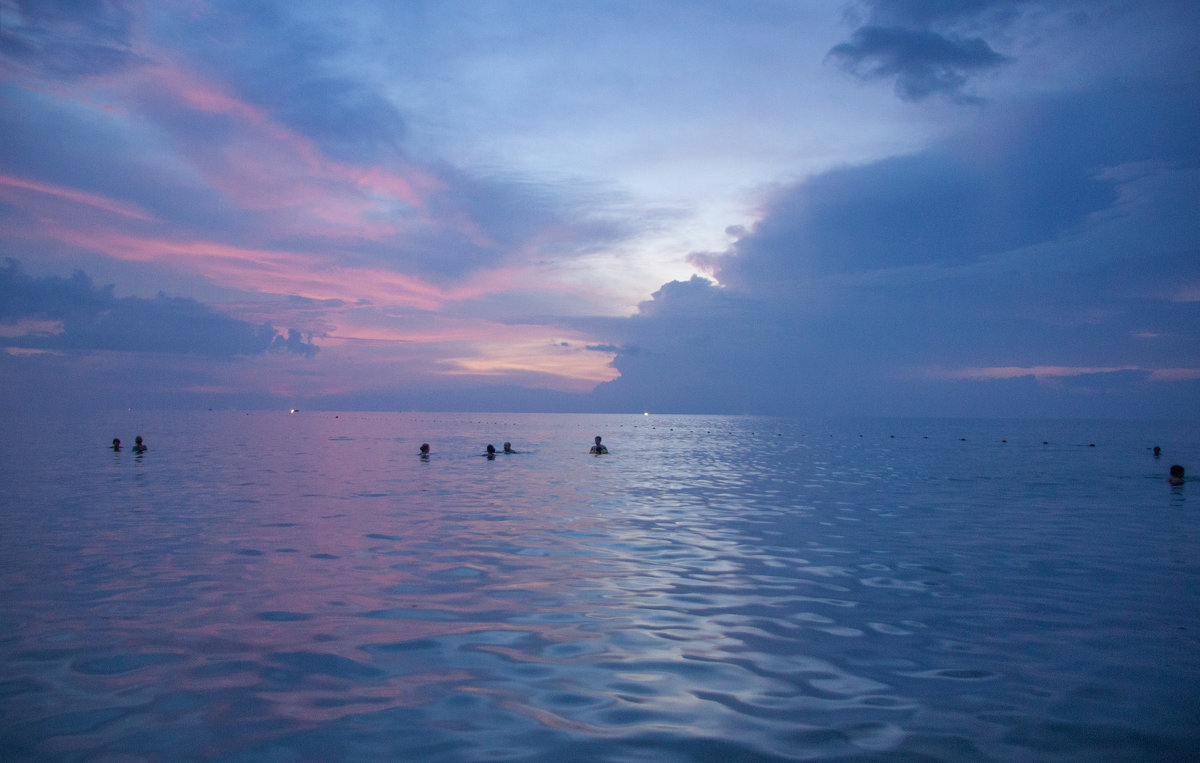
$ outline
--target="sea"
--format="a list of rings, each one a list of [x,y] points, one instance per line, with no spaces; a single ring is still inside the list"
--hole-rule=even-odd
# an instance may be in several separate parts
[[[801,761],[1195,761],[1200,753],[1200,483],[1167,484],[1171,463],[1200,474],[1200,426],[1193,422],[786,418],[719,416],[135,410],[11,416],[0,450],[0,761]],[[487,458],[484,447],[508,441],[516,452]],[[597,434],[610,452],[588,453]]]

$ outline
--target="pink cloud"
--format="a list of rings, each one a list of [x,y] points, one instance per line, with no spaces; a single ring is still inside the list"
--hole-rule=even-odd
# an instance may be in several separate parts
[[[365,213],[399,203],[416,210],[425,210],[424,195],[442,189],[443,182],[411,166],[389,168],[361,166],[327,159],[315,142],[272,120],[268,111],[235,98],[218,83],[166,63],[142,69],[127,85],[150,93],[161,104],[172,104],[193,111],[224,116],[235,122],[240,129],[230,132],[221,145],[181,141],[177,147],[206,181],[238,201],[244,207],[254,209],[304,207],[308,215],[348,225],[362,223]]]
[[[102,252],[117,259],[142,262],[167,261],[183,271],[196,272],[223,286],[256,292],[300,296],[314,299],[367,300],[384,304],[406,305],[422,309],[436,309],[448,299],[443,291],[414,277],[386,270],[340,267],[319,256],[301,252],[244,247],[203,240],[176,240],[140,236],[110,231],[55,230],[49,233],[56,238],[82,248]]]
[[[63,322],[56,320],[21,320],[14,324],[0,324],[0,338],[14,338],[26,336],[47,336],[60,334],[64,332]]]
[[[1032,376],[1040,381],[1079,376],[1134,371],[1147,372],[1149,381],[1175,381],[1200,379],[1200,369],[1182,368],[1157,369],[1131,365],[1107,367],[1044,366],[1017,366],[942,368],[924,369],[921,375],[926,378],[945,380],[997,380],[1018,378]]]
[[[355,324],[352,310],[328,302],[435,312],[452,302],[482,299],[502,291],[572,289],[582,297],[595,288],[537,265],[507,266],[474,273],[466,282],[444,288],[385,268],[338,264],[344,254],[329,242],[386,241],[405,234],[409,227],[447,229],[483,248],[497,245],[468,212],[445,197],[432,204],[430,196],[446,191],[445,182],[398,159],[385,166],[363,166],[326,157],[317,143],[275,121],[267,110],[241,100],[224,84],[174,63],[170,51],[138,49],[156,64],[72,85],[78,92],[60,94],[155,132],[196,177],[241,209],[254,211],[258,232],[224,241],[224,235],[171,229],[139,207],[85,191],[11,177],[0,177],[0,191],[28,210],[35,207],[29,196],[39,195],[119,215],[121,224],[57,207],[37,211],[28,230],[4,232],[54,240],[123,261],[165,263],[185,273],[194,273],[220,286],[260,294],[305,297],[323,303],[304,319],[282,300],[226,308],[278,324],[281,313],[295,325],[315,325],[324,351],[313,361],[271,356],[237,368],[248,383],[268,386],[278,394],[311,394],[362,389],[367,368],[381,389],[396,384],[397,368],[412,369],[417,377],[539,378],[538,386],[583,390],[616,377],[611,354],[587,351],[592,338],[550,327],[428,315],[418,329],[406,325],[403,316],[383,316],[384,326]],[[228,126],[212,142],[188,136],[182,125],[200,118]],[[547,228],[518,259],[535,262],[542,258],[537,250],[572,232]],[[300,238],[326,245],[319,253],[272,246],[266,242]],[[353,374],[338,367],[353,358]],[[218,391],[202,384],[196,390]]]
[[[1008,379],[1029,376],[1040,378],[1068,377],[1081,375],[1117,372],[1121,371],[1138,370],[1137,366],[1103,367],[1036,366],[1028,367],[1009,366],[1005,367],[965,367],[957,369],[946,369],[940,378],[953,379]]]
[[[142,220],[151,220],[151,216],[138,206],[113,200],[100,195],[50,184],[30,181],[10,176],[0,175],[0,189],[17,189],[36,192],[132,218]]]
[[[352,316],[345,315],[336,330],[322,338],[322,347],[356,356],[362,350],[392,366],[399,357],[415,358],[419,355],[425,368],[437,368],[433,375],[504,377],[537,373],[546,377],[546,387],[576,391],[590,390],[596,384],[616,378],[618,372],[610,365],[614,354],[586,350],[592,340],[584,335],[547,326],[527,324],[504,324],[490,321],[438,319],[435,326],[418,328],[400,326],[354,325]],[[372,361],[365,352],[355,363]],[[395,349],[390,355],[385,351],[389,346]]]
[[[1200,368],[1169,368],[1165,369],[1157,369],[1153,370],[1149,378],[1150,381],[1181,381],[1200,380]]]
[[[1190,284],[1188,285],[1180,286],[1171,297],[1172,301],[1177,302],[1200,302],[1200,284]]]

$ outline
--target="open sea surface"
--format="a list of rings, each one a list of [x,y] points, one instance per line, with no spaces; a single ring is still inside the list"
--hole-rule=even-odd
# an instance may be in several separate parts
[[[1173,488],[1164,481],[1172,462],[1200,474],[1200,427],[1193,423],[942,420],[833,420],[692,416],[130,411],[7,422],[0,463],[0,760],[457,761],[749,761],[796,760],[995,761],[1196,760],[1200,752],[1200,481]],[[519,452],[486,460],[483,446],[508,440]],[[598,433],[612,452],[601,457],[586,452]],[[140,433],[150,448],[140,456],[128,449]]]

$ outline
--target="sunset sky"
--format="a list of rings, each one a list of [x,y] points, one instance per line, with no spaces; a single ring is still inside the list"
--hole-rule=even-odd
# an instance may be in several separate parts
[[[106,2],[0,0],[0,384],[7,406],[589,411],[1075,417],[1200,416],[1200,4],[1194,2],[965,0],[624,2],[305,0]]]

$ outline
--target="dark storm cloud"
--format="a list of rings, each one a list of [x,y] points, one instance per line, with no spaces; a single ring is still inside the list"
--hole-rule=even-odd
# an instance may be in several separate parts
[[[991,252],[1003,251],[1039,241],[1057,231],[1079,224],[1089,215],[1113,202],[1113,182],[1096,177],[1093,167],[1064,160],[1057,144],[1040,135],[1010,154],[973,156],[950,145],[911,156],[891,158],[868,165],[831,171],[780,192],[749,236],[742,237],[726,255],[698,255],[695,260],[712,268],[721,283],[756,290],[789,283],[800,277],[920,265],[964,263]]]
[[[964,89],[973,78],[1011,63],[1012,59],[994,49],[987,37],[1003,32],[1026,8],[1038,5],[1025,0],[871,0],[855,5],[848,16],[861,21],[850,40],[833,47],[827,56],[854,76],[864,80],[894,80],[896,95],[905,101],[919,101],[934,95],[940,95],[961,103],[979,102]]]
[[[728,253],[694,255],[692,260],[712,270],[721,283],[756,293],[779,291],[809,278],[918,266],[968,264],[985,256],[1043,242],[1078,228],[1117,202],[1127,177],[1107,169],[1146,162],[1180,168],[1200,165],[1200,147],[1187,137],[1197,124],[1194,99],[1181,99],[1170,87],[1119,94],[1092,92],[1056,98],[1029,99],[920,153],[885,159],[865,165],[835,169],[781,190],[766,206],[762,217],[749,233],[743,230]],[[1186,190],[1155,203],[1170,203]]]
[[[1007,62],[1008,58],[998,53],[980,38],[956,39],[928,31],[889,27],[866,26],[855,31],[850,42],[839,44],[830,50],[829,57],[855,76],[865,80],[894,78],[897,95],[904,100],[918,101],[935,94],[941,94],[962,101],[975,100],[961,92],[971,76],[993,69]]]
[[[720,289],[706,279],[695,277],[666,284],[641,306],[637,315],[607,327],[609,335],[622,340],[612,365],[622,373],[618,379],[599,385],[592,396],[597,406],[606,410],[745,413],[792,413],[807,409],[826,374],[812,362],[826,353],[814,346],[811,319],[795,311],[781,311],[768,300],[727,289]]]
[[[1035,411],[1052,416],[1111,404],[1147,412],[1195,409],[1196,370],[1156,373],[1156,369],[1195,369],[1199,360],[1200,222],[1184,210],[1195,203],[1200,153],[1178,135],[1197,125],[1191,107],[1169,98],[1170,87],[1151,92],[1078,94],[1064,98],[1032,100],[922,152],[822,173],[778,192],[755,225],[730,231],[739,238],[726,252],[693,255],[693,262],[708,268],[723,286],[699,278],[667,284],[629,320],[595,330],[619,349],[613,363],[622,376],[597,388],[596,398],[609,408],[701,411],[720,401],[726,411],[945,413]],[[1021,382],[1007,368],[1055,368]],[[936,369],[980,369],[937,376]]]
[[[97,288],[81,270],[67,278],[52,276],[36,278],[26,274],[17,262],[9,258],[0,270],[0,322],[19,327],[23,321],[40,321],[58,325],[53,329],[34,331],[4,340],[11,347],[52,350],[108,350],[224,357],[259,354],[273,350],[312,356],[318,348],[292,328],[285,339],[268,323],[255,325],[225,316],[194,300],[159,295],[156,299],[114,296],[112,285]]]

